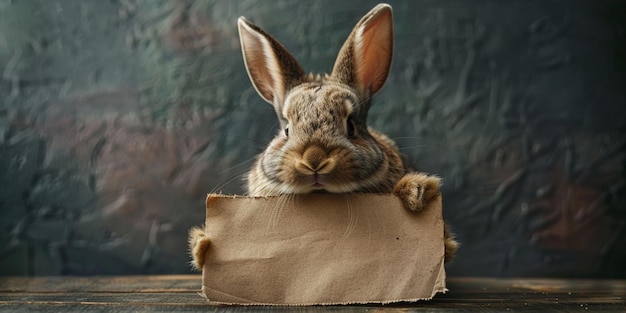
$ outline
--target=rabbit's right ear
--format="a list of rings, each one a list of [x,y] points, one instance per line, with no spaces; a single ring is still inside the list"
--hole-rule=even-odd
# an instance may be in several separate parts
[[[363,17],[356,25],[341,49],[333,69],[333,76],[356,89],[361,96],[369,97],[381,89],[386,80],[390,70],[393,52],[393,26],[391,5],[385,4],[379,4]]]
[[[238,26],[241,45],[245,65],[249,76],[255,88],[261,97],[275,107],[279,118],[282,118],[281,114],[281,110],[286,92],[291,88],[302,82],[305,76],[305,72],[295,58],[289,53],[285,47],[274,38],[255,25],[246,20],[243,16],[238,19]]]

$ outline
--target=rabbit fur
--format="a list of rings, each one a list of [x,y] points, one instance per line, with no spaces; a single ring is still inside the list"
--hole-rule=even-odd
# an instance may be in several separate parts
[[[318,192],[343,193],[365,192],[378,193],[392,193],[399,197],[406,208],[412,211],[420,211],[440,193],[440,177],[422,173],[410,172],[405,165],[395,143],[388,136],[367,127],[367,117],[373,95],[381,89],[390,71],[393,48],[392,8],[386,4],[379,4],[363,17],[356,25],[340,50],[331,73],[324,75],[307,74],[291,53],[272,36],[242,17],[238,21],[241,46],[247,71],[255,89],[263,99],[273,105],[282,129],[258,157],[247,177],[248,194],[252,196],[269,196]],[[445,243],[445,260],[449,262],[459,245],[446,225],[444,233]]]

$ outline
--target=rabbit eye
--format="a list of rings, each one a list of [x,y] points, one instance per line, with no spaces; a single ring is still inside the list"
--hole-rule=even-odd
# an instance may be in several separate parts
[[[353,137],[355,134],[355,126],[354,121],[352,117],[348,117],[347,122],[347,129],[348,135],[349,137]]]
[[[284,130],[284,133],[286,137],[289,137],[289,124],[287,124]]]

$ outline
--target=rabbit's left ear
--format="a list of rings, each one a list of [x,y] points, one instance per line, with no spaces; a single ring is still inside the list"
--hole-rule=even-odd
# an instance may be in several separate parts
[[[341,49],[334,66],[332,76],[354,88],[363,96],[371,96],[381,89],[387,78],[390,69],[393,52],[393,31],[392,8],[387,4],[379,4],[363,17],[356,25]]]
[[[305,75],[304,71],[295,58],[289,53],[285,47],[274,38],[255,25],[246,20],[243,16],[238,19],[238,27],[242,51],[246,68],[250,78],[256,90],[263,99],[273,105],[279,118],[282,118],[281,109],[285,95],[288,90],[302,82]]]

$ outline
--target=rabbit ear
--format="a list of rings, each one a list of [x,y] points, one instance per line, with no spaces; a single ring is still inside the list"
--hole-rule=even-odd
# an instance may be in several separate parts
[[[255,88],[261,97],[266,101],[274,105],[280,118],[281,116],[281,109],[286,92],[291,88],[300,83],[303,79],[305,74],[303,69],[293,56],[288,52],[284,46],[271,36],[241,16],[238,20],[238,26],[240,39],[244,61],[248,74]]]
[[[377,92],[382,87],[386,80],[390,69],[393,51],[393,37],[392,8],[387,4],[379,4],[363,17],[356,25],[341,49],[334,65],[332,75],[336,78],[356,89],[361,95],[370,96]]]

